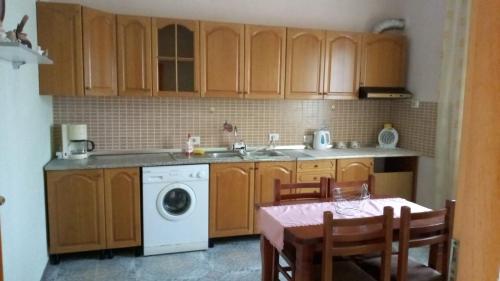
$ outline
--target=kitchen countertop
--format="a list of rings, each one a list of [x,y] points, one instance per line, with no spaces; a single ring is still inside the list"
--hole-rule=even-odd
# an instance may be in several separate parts
[[[317,150],[295,149],[277,149],[285,156],[262,158],[240,157],[210,158],[199,156],[176,158],[169,152],[147,153],[121,154],[97,155],[92,155],[88,159],[78,160],[69,160],[53,159],[43,168],[47,171],[89,169],[114,168],[139,167],[180,165],[191,164],[229,163],[234,162],[257,162],[280,161],[299,161],[327,159],[364,158],[397,157],[411,157],[420,156],[420,153],[413,151],[399,148],[393,149],[371,148],[360,148],[358,149],[339,149]]]

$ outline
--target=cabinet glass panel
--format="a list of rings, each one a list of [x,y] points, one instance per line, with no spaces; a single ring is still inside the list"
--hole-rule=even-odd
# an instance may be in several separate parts
[[[177,25],[177,43],[178,57],[183,58],[194,58],[194,32],[181,25]]]
[[[170,60],[160,60],[158,63],[158,68],[159,90],[162,91],[176,91],[176,75],[175,62],[174,60],[168,61]]]
[[[175,29],[175,25],[168,25],[158,30],[158,55],[161,57],[167,57],[174,58],[176,54],[175,53],[175,33],[176,33]]]
[[[193,92],[194,90],[194,62],[192,61],[178,61],[178,81],[179,91],[184,92]]]

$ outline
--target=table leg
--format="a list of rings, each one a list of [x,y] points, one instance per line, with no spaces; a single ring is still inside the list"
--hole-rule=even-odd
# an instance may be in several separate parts
[[[295,277],[295,281],[309,281],[313,279],[313,265],[314,247],[310,245],[302,245],[298,244],[295,245],[296,249],[296,256]]]
[[[441,272],[443,265],[442,266],[443,253],[444,247],[440,244],[435,244],[430,247],[429,256],[429,267],[430,267],[440,272]]]
[[[274,253],[274,247],[264,235],[261,235],[261,255],[262,269],[262,273],[261,280],[264,281],[273,281],[273,277]]]

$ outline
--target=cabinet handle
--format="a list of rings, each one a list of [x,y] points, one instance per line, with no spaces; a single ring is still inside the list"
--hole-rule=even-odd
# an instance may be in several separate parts
[[[6,200],[4,196],[0,196],[0,205],[1,207],[4,203],[5,205]]]
[[[317,177],[313,177],[313,180],[317,180]]]
[[[318,167],[317,163],[315,166],[314,164],[314,168],[318,168]]]
[[[84,88],[87,90],[91,90],[91,87],[87,86]]]

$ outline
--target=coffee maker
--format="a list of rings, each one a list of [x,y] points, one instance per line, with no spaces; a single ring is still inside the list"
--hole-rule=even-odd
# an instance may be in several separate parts
[[[87,139],[87,124],[61,124],[61,137],[62,141],[61,146],[61,151],[56,154],[60,159],[84,159],[88,158],[88,152],[95,150],[95,143],[92,141]]]

